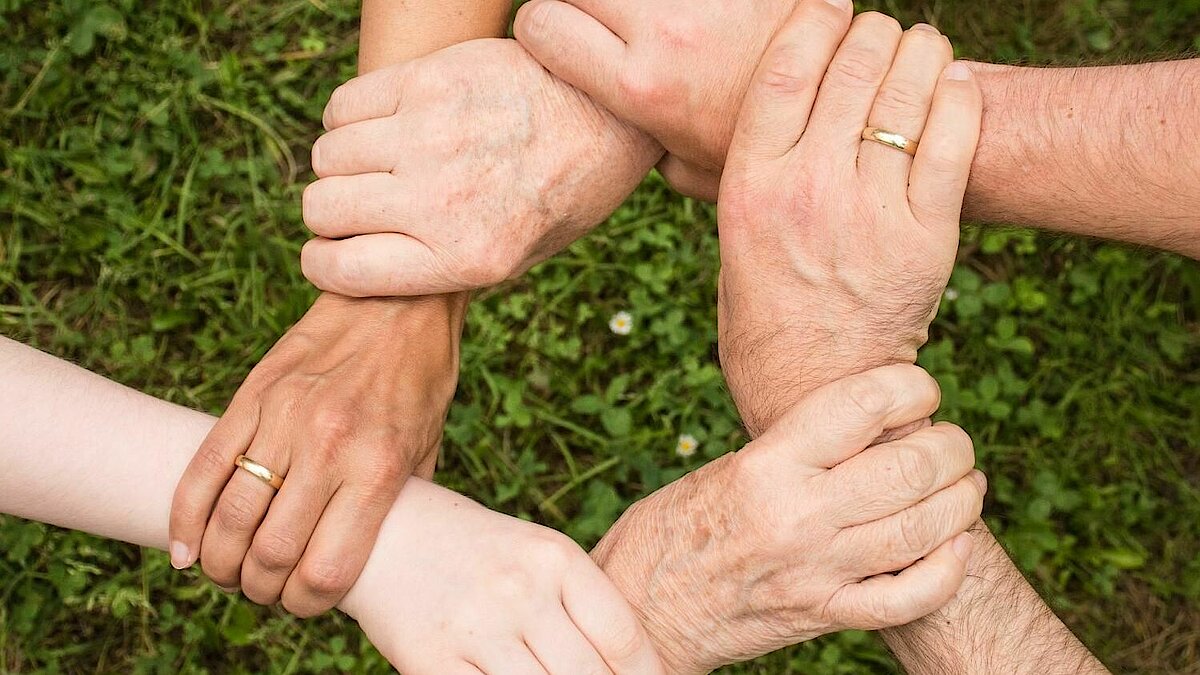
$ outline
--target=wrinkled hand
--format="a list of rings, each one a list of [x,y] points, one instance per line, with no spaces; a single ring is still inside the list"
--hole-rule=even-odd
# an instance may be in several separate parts
[[[326,295],[276,344],[246,380],[189,465],[176,490],[170,521],[172,563],[183,568],[200,559],[204,572],[222,588],[239,588],[253,601],[267,605],[281,600],[288,612],[308,617],[331,608],[353,584],[370,552],[378,528],[409,475],[432,476],[445,416],[456,385],[459,341],[465,302],[462,298],[424,298],[416,300],[357,300]],[[245,471],[235,470],[234,459],[242,453],[286,478],[279,493]]]
[[[713,202],[740,106],[755,68],[768,43],[795,7],[798,0],[759,0],[739,2],[724,0],[534,0],[521,7],[514,26],[515,37],[550,71],[588,94],[602,105],[657,139],[669,153],[658,169],[677,190]],[[844,0],[844,11],[849,12],[850,0]]]
[[[717,460],[635,504],[618,520],[592,555],[635,607],[670,673],[700,673],[841,629],[875,629],[907,623],[939,608],[951,599],[963,580],[971,546],[970,535],[964,533],[980,514],[987,481],[973,468],[974,454],[969,436],[953,425],[926,426],[904,438],[865,450],[882,431],[927,418],[937,408],[940,393],[934,380],[914,365],[885,367],[838,381],[809,395],[765,434],[738,452]]]
[[[319,236],[303,248],[302,262],[305,275],[319,288],[351,296],[418,295],[476,289],[511,279],[560,250],[604,220],[632,192],[662,151],[653,141],[618,120],[575,89],[550,75],[512,39],[464,42],[427,57],[362,75],[336,89],[325,112],[326,133],[313,146],[312,163],[318,178],[303,194],[304,223]]]
[[[408,675],[513,674],[573,675],[600,673],[647,675],[664,672],[652,645],[627,602],[583,550],[566,536],[544,527],[493,512],[457,494],[415,478],[407,484],[383,526],[376,547],[360,579],[340,607],[357,620],[370,640],[399,671]]]
[[[719,337],[722,366],[735,401],[752,435],[766,429],[797,397],[832,379],[885,364],[912,362],[925,339],[957,254],[960,209],[979,132],[982,103],[979,89],[965,65],[953,64],[950,42],[931,28],[919,26],[904,33],[893,19],[874,13],[859,15],[846,34],[851,14],[820,0],[804,0],[767,51],[746,99],[722,181],[718,215],[722,261],[718,298]],[[893,148],[860,139],[868,124],[921,140],[915,159]]]

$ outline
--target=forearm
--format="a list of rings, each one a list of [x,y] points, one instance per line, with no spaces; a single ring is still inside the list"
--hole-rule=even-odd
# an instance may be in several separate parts
[[[973,553],[965,582],[949,605],[930,616],[904,626],[884,631],[883,636],[889,647],[911,675],[953,675],[999,673],[1107,673],[1104,667],[1041,600],[981,521],[972,532],[974,539]]]
[[[167,547],[169,514],[173,490],[193,454],[215,421],[213,417],[156,399],[8,339],[0,339],[0,439],[0,512],[162,550]],[[404,521],[416,502],[445,501],[448,508],[468,500],[423,480],[409,479],[385,521],[379,538],[401,540],[412,524]],[[388,564],[376,551],[367,563],[368,568]],[[362,602],[353,589],[344,603]],[[417,547],[417,541],[400,545]]]
[[[359,60],[359,72],[364,73],[392,64],[421,57],[457,43],[479,38],[504,36],[512,6],[511,0],[442,0],[437,2],[404,0],[362,0]]]
[[[454,0],[447,2],[408,2],[401,0],[364,0],[362,4],[359,62],[359,72],[363,73],[395,63],[420,57],[465,40],[503,35],[512,5],[506,0]],[[417,298],[349,298],[325,292],[310,311],[318,312],[334,324],[343,321],[391,321],[402,327],[409,315],[419,312],[426,315],[441,313],[460,333],[470,295],[463,293]]]
[[[1200,136],[1194,132],[1200,124],[1200,58],[1195,60],[1093,68],[1037,68],[978,65],[976,69],[985,99],[983,131],[967,194],[965,216],[976,221],[1013,224],[1118,240],[1170,250],[1200,258]]]

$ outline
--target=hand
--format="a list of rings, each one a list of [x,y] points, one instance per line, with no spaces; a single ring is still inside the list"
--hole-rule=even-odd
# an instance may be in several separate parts
[[[379,526],[410,473],[431,477],[445,417],[457,380],[459,338],[466,304],[463,298],[432,298],[416,300],[357,300],[324,295],[256,366],[193,458],[176,489],[170,523],[172,563],[185,568],[199,558],[207,576],[229,590],[239,586],[249,599],[267,605],[281,600],[288,611],[305,618],[331,608],[353,584],[369,554]],[[242,453],[286,478],[278,492],[245,471],[235,470],[234,459]]]
[[[851,13],[821,0],[804,0],[769,48],[747,95],[722,181],[718,215],[722,261],[718,298],[719,341],[722,365],[733,396],[752,435],[757,435],[804,393],[838,377],[886,364],[912,362],[924,341],[957,254],[959,216],[982,115],[980,92],[967,67],[952,61],[951,44],[932,28],[919,26],[902,33],[896,21],[874,12],[857,16],[846,35]],[[920,140],[915,159],[893,148],[860,139],[868,124]]]
[[[974,456],[970,438],[953,424],[927,426],[902,439],[866,449],[882,430],[925,419],[938,407],[939,393],[935,381],[916,366],[890,366],[838,381],[811,394],[758,440],[662,489],[628,509],[592,554],[637,610],[670,673],[699,673],[845,628],[874,629],[906,623],[935,610],[951,599],[963,580],[972,542],[966,531],[980,514],[987,481],[973,468]]]
[[[326,134],[313,146],[313,169],[320,178],[303,193],[305,224],[320,237],[306,244],[301,258],[305,275],[319,288],[351,296],[417,295],[483,288],[514,277],[559,251],[605,219],[630,194],[662,152],[653,141],[619,121],[576,90],[550,75],[513,40],[478,40],[450,47],[434,55],[357,77],[336,90],[325,112]]]
[[[358,621],[368,638],[399,671],[411,675],[535,673],[570,675],[597,673],[648,675],[663,672],[650,640],[618,590],[574,542],[553,530],[492,512],[459,495],[415,478],[407,484],[383,527],[368,565],[340,607]]]
[[[669,153],[658,169],[675,188],[691,196],[716,201],[719,180],[739,110],[756,65],[771,38],[796,6],[798,0],[756,0],[748,3],[713,0],[533,0],[520,8],[514,26],[515,37],[551,72],[588,94],[603,106],[657,139]],[[850,12],[850,0],[845,0],[842,11]]]

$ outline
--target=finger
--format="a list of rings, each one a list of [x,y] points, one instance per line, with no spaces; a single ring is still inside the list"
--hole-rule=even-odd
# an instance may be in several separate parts
[[[327,238],[336,239],[364,234],[395,232],[412,234],[412,228],[422,226],[408,217],[411,211],[404,197],[405,183],[389,172],[376,172],[347,176],[331,176],[317,180],[306,187],[302,197],[302,212],[305,225],[316,235]]]
[[[231,477],[218,500],[203,537],[200,559],[204,573],[219,586],[229,588],[240,586],[241,569],[255,532],[262,521],[276,493],[275,489],[247,471],[238,469]],[[250,459],[269,469],[279,476],[286,476],[290,462],[290,451],[284,444],[283,422],[278,415],[265,415],[257,435],[245,454]]]
[[[976,78],[964,62],[954,62],[946,68],[937,87],[926,127],[913,164],[908,192],[910,207],[914,215],[927,227],[957,228],[970,169],[979,140],[982,110],[982,96]]]
[[[557,77],[582,91],[621,118],[639,126],[640,109],[632,105],[629,97],[623,95],[621,81],[622,71],[626,66],[627,45],[603,23],[580,7],[556,0],[533,0],[520,8],[515,17],[513,31],[516,38],[536,60]]]
[[[289,472],[287,479],[270,504],[265,518],[254,534],[241,571],[241,588],[244,595],[255,603],[266,605],[279,602],[287,580],[303,556],[313,533],[337,487],[324,467],[314,466],[301,459]]]
[[[737,159],[774,159],[784,155],[793,148],[806,129],[822,78],[850,26],[853,10],[850,2],[828,2],[824,0],[803,0],[776,35],[763,57],[747,92],[730,147],[737,148]]]
[[[639,620],[624,597],[607,576],[587,558],[583,558],[566,577],[562,591],[563,606],[571,620],[600,655],[609,669],[617,675],[652,675],[665,672],[653,645]]]
[[[902,625],[923,617],[945,606],[953,597],[964,581],[973,543],[971,535],[964,532],[939,547],[928,556],[896,575],[887,574],[877,576],[843,587],[830,603],[830,610],[845,629],[875,630]]]
[[[923,134],[936,88],[942,73],[953,59],[953,51],[948,40],[934,28],[926,24],[918,24],[907,31],[901,41],[891,68],[875,100],[868,122],[869,126],[901,135],[913,141],[919,141]],[[863,173],[876,179],[896,196],[906,196],[912,159],[908,154],[873,141],[863,141],[859,153],[859,168]]]
[[[956,482],[970,473],[975,463],[973,443],[967,433],[953,424],[940,423],[915,432],[902,439],[872,447],[838,465],[819,478],[819,483],[832,495],[838,496],[831,522],[837,527],[849,527],[866,523],[898,513]]]
[[[824,386],[812,392],[789,411],[755,443],[782,444],[791,448],[794,455],[810,466],[821,468],[833,467],[864,450],[884,429],[898,427],[932,415],[940,403],[940,391],[935,380],[918,366],[894,364],[847,377]]]
[[[854,568],[867,575],[886,573],[902,569],[922,558],[957,534],[968,530],[980,517],[987,483],[981,472],[974,472],[904,511],[877,521],[841,531],[847,550],[857,551],[861,557],[854,564]]]
[[[898,22],[888,16],[874,12],[867,12],[855,18],[844,41],[840,45],[820,86],[820,93],[813,108],[810,129],[820,129],[819,135],[809,134],[817,146],[817,152],[834,153],[846,152],[851,157],[857,157],[863,129],[867,126],[869,115],[880,86],[891,66],[903,32]]]
[[[169,549],[172,565],[177,569],[189,568],[198,559],[205,530],[218,498],[236,469],[233,461],[249,447],[258,426],[259,410],[256,398],[239,390],[226,413],[214,425],[183,473],[174,493],[169,522]]]
[[[302,618],[314,616],[332,608],[343,598],[357,579],[369,557],[383,520],[396,498],[408,474],[402,472],[402,478],[381,477],[378,483],[357,487],[341,486],[333,496],[317,524],[302,558],[282,591],[283,606],[289,612]]]
[[[561,613],[543,614],[538,617],[539,623],[525,635],[525,642],[543,667],[550,673],[559,674],[577,673],[582,674],[608,674],[612,672],[590,642],[581,634],[579,629],[567,615],[564,609]]]
[[[600,22],[625,42],[631,42],[632,34],[638,27],[646,25],[650,21],[645,3],[635,0],[631,1],[611,0],[562,0],[567,4],[571,5]]]
[[[322,290],[352,297],[419,296],[471,290],[477,287],[465,285],[450,272],[454,265],[445,263],[428,245],[406,234],[392,233],[362,235],[343,240],[315,239],[306,243],[301,252],[302,272],[309,281]]]
[[[674,155],[667,155],[659,163],[656,168],[671,187],[678,192],[688,197],[712,203],[717,201],[719,186],[721,177],[720,173],[705,171],[684,162]]]
[[[342,84],[333,91],[323,113],[323,126],[328,131],[364,120],[387,117],[395,113],[401,104],[401,96],[406,87],[406,80],[413,67],[410,62],[376,70],[354,78]]]
[[[345,176],[375,172],[391,172],[405,155],[397,140],[407,138],[396,115],[382,118],[371,119],[335,128],[318,138],[311,151],[311,161],[313,172],[320,178],[332,176]]]

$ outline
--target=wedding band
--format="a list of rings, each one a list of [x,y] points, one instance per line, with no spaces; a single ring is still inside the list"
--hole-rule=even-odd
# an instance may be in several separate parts
[[[899,134],[874,127],[866,127],[862,134],[862,139],[868,141],[873,141],[881,144],[901,151],[911,156],[915,156],[917,149],[918,141],[911,139]]]
[[[264,466],[250,459],[244,455],[239,455],[234,462],[237,467],[247,472],[273,488],[277,490],[281,488],[283,483],[283,478]]]

